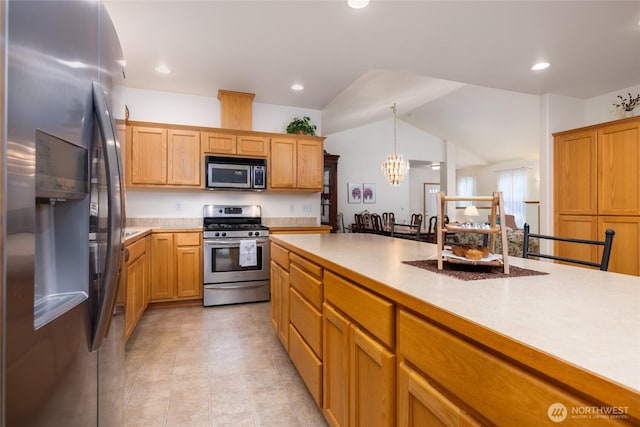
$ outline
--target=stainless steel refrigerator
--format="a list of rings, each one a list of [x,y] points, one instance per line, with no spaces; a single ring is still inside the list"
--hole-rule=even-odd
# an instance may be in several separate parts
[[[123,227],[121,165],[117,132],[124,118],[124,78],[120,44],[104,5],[98,1],[0,1],[2,23],[0,27],[7,61],[1,61],[4,77],[1,89],[3,108],[1,197],[2,247],[2,426],[123,426],[124,380],[124,299],[117,289]]]

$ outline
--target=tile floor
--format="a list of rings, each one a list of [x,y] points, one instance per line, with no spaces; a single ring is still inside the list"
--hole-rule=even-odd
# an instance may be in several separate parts
[[[126,345],[126,395],[125,418],[127,426],[165,426],[170,427],[193,426],[266,426],[291,427],[326,426],[327,424],[273,331],[270,319],[270,302],[214,307],[196,307],[147,310]]]

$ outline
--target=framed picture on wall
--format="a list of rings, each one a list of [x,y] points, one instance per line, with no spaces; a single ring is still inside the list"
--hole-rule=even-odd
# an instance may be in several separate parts
[[[348,203],[356,204],[361,203],[362,199],[362,188],[360,184],[354,183],[348,183],[348,193],[347,191],[348,199]]]
[[[374,183],[364,183],[363,186],[363,203],[373,204],[376,203],[376,184]]]

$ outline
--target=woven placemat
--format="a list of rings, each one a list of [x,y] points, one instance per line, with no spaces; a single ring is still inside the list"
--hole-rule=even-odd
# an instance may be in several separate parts
[[[427,270],[432,272],[446,275],[461,280],[467,281],[488,279],[517,277],[528,276],[545,275],[549,273],[522,268],[515,266],[509,266],[510,274],[505,274],[502,267],[498,266],[469,265],[461,264],[453,264],[444,262],[442,271],[437,269],[437,260],[417,260],[415,261],[402,261],[403,263]]]

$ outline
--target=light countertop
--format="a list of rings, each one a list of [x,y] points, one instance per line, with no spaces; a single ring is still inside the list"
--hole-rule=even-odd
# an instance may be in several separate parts
[[[298,252],[327,266],[342,271],[347,270],[351,279],[418,310],[422,307],[435,307],[508,338],[635,391],[640,391],[640,277],[524,259],[510,256],[510,265],[547,272],[548,275],[469,281],[464,281],[404,264],[401,261],[422,260],[436,256],[436,246],[431,244],[370,234],[309,234],[305,235],[279,235],[270,237],[277,243],[296,248]]]

